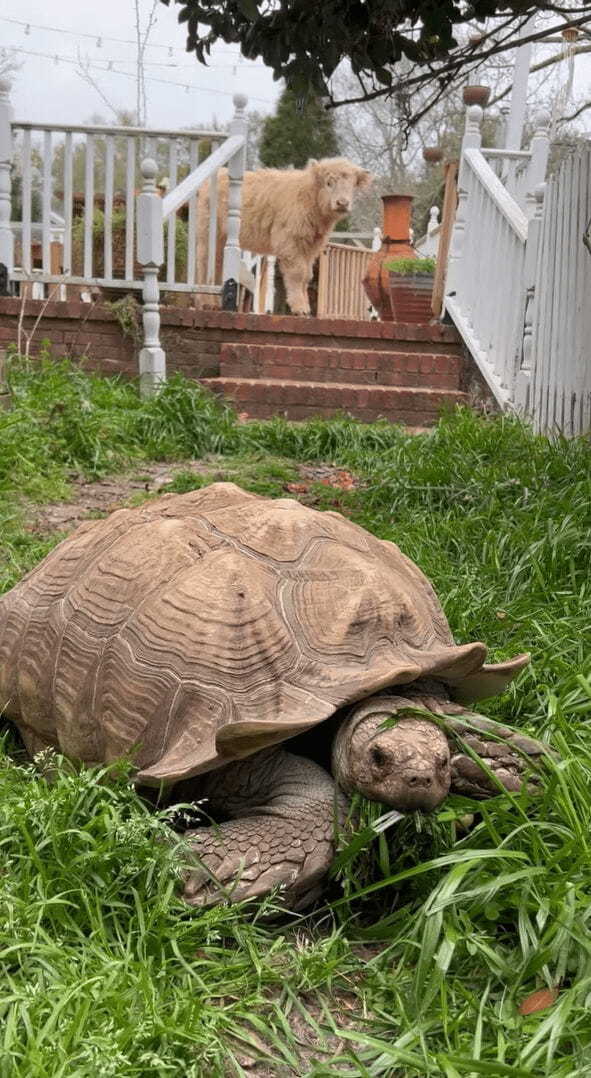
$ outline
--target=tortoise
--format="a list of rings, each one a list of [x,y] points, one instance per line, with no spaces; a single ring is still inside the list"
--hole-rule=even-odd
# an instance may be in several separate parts
[[[134,509],[119,509],[105,519],[85,522],[0,600],[0,708],[17,727],[31,756],[50,747],[89,766],[131,757],[136,786],[174,787],[208,800],[213,815],[222,813],[226,822],[186,832],[196,863],[185,878],[185,899],[192,904],[257,897],[279,883],[294,906],[302,908],[318,894],[334,856],[335,824],[345,816],[352,791],[403,811],[435,809],[451,790],[478,797],[520,788],[530,764],[546,750],[539,743],[472,713],[467,704],[502,691],[528,661],[527,655],[487,666],[484,643],[455,644],[439,601],[424,574],[391,542],[380,540],[336,512],[314,510],[290,498],[270,499],[246,492],[231,483],[216,483],[183,495],[165,495]],[[280,747],[314,728],[327,733],[332,747],[332,775],[315,760]],[[469,754],[458,747],[457,732],[464,732]],[[473,749],[486,761],[484,770],[474,759]]]

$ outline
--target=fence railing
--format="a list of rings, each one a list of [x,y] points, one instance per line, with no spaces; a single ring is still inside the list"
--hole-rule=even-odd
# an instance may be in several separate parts
[[[527,196],[530,184],[530,177],[531,151],[525,150],[509,150],[494,148],[482,148],[481,152],[497,178],[521,209],[526,213],[527,201]]]
[[[524,210],[500,180],[486,158],[491,158],[502,165],[513,157],[510,152],[481,150],[482,108],[470,105],[467,112],[458,183],[458,203],[449,259],[445,305],[499,404],[505,406],[517,403],[519,375],[522,370],[523,330],[528,291],[533,289],[539,229],[528,225],[528,216],[534,218],[536,203],[534,188],[543,180],[547,159],[549,117],[542,113],[537,119],[536,130],[528,156],[527,182],[522,180]]]
[[[163,280],[168,291],[219,293],[222,286],[214,282],[215,242],[218,217],[216,171],[236,153],[236,135],[229,148],[226,133],[207,129],[177,130],[91,125],[47,124],[12,120],[9,81],[0,79],[0,262],[5,265],[11,282],[33,281],[45,284],[93,285],[114,289],[142,289],[144,274],[136,256],[137,238],[136,201],[143,182],[140,163],[148,158],[156,162],[157,194],[162,197],[166,227]],[[210,207],[206,280],[197,281],[197,192],[200,182],[198,168],[213,161],[206,169],[210,184]],[[192,178],[198,173],[197,188]]]
[[[142,275],[135,256],[136,242],[135,202],[141,182],[140,163],[146,157],[153,158],[163,182],[158,192],[163,195],[168,184],[173,192],[181,178],[196,169],[201,159],[217,149],[225,138],[219,131],[164,131],[150,129],[23,123],[11,122],[13,164],[20,183],[20,220],[11,222],[14,235],[11,274],[13,281],[40,280],[46,283],[63,282],[115,288],[141,287]],[[165,279],[169,291],[194,291],[197,284],[205,292],[209,283],[196,281],[196,196],[184,204],[184,213],[173,217],[167,234]],[[63,220],[61,259],[58,272],[51,254],[52,216],[57,213]]]
[[[246,141],[245,96],[236,94],[234,118],[227,135],[215,130],[168,130],[97,125],[56,125],[12,120],[9,80],[0,79],[0,282],[31,282],[35,285],[80,286],[143,291],[145,340],[139,361],[143,388],[153,388],[164,376],[164,355],[158,340],[160,290],[223,295],[228,307],[236,306],[237,285],[241,275],[239,240],[241,187]],[[218,221],[217,175],[222,165],[229,168],[229,201],[222,284],[215,282],[215,258]],[[209,212],[205,280],[197,280],[197,194],[206,181],[209,186]]]

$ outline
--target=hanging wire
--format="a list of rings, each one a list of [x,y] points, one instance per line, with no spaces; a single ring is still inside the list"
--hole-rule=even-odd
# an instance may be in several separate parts
[[[147,76],[147,82],[176,87],[183,89],[187,92],[194,91],[232,97],[235,92],[231,90],[221,90],[216,88],[199,85],[188,86],[170,79],[162,79],[155,76]],[[54,60],[57,54],[47,53],[34,50],[18,49],[19,54],[47,59]],[[99,72],[107,73],[109,61],[105,60],[95,61],[87,60],[88,66]],[[58,61],[78,67],[80,61],[69,56],[57,55]],[[110,73],[135,80],[136,76],[129,71],[123,71],[113,67]],[[249,95],[249,100],[272,105],[274,100],[265,98]],[[114,63],[123,63],[132,61],[110,61]]]
[[[91,32],[75,31],[68,28],[32,23],[6,16],[0,16],[0,21],[24,27],[24,33],[29,36],[32,29],[72,36],[79,38],[86,38],[97,42],[97,34]],[[112,42],[129,45],[136,47],[137,42],[131,39],[123,39],[102,34],[100,38],[101,42]],[[173,46],[169,44],[148,43],[146,47],[150,49],[165,49],[171,56],[173,52]],[[235,50],[229,49],[220,49],[219,52],[228,55],[236,56]]]

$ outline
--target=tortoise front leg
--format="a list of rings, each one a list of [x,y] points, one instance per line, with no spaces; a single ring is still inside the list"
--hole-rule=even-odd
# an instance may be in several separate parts
[[[533,790],[540,783],[536,771],[543,758],[553,755],[551,749],[542,743],[506,726],[472,713],[465,712],[461,717],[446,718],[446,724],[452,732],[448,738],[451,751],[451,788],[453,792],[480,799],[490,798],[500,792],[500,786],[510,792],[518,793],[526,782],[529,790]],[[491,775],[466,750],[466,746],[484,762]]]
[[[450,748],[451,760],[451,792],[479,799],[486,799],[497,795],[501,788],[513,793],[519,792],[526,782],[529,791],[539,787],[540,780],[536,772],[544,758],[555,755],[549,746],[505,725],[486,718],[449,699],[447,689],[436,682],[425,679],[405,688],[404,694],[423,709],[441,717]],[[483,761],[486,769],[470,753],[468,749]]]
[[[335,833],[340,817],[344,818],[348,804],[329,775],[315,763],[274,748],[210,773],[199,785],[199,795],[207,798],[213,814],[219,811],[232,819],[219,825],[187,832],[186,837],[201,864],[187,873],[183,898],[191,905],[203,906],[222,901],[234,902],[260,897],[278,885],[284,888],[286,901],[294,908],[301,908],[310,902],[319,891],[319,883],[327,873],[334,856]]]

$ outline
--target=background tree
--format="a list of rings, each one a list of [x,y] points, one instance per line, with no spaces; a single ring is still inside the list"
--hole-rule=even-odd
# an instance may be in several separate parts
[[[367,231],[381,221],[380,195],[392,192],[413,194],[413,226],[417,237],[425,232],[431,205],[441,206],[443,191],[442,167],[425,164],[423,149],[437,146],[448,160],[458,156],[465,123],[465,107],[460,86],[450,88],[445,97],[423,113],[423,106],[429,92],[428,88],[414,90],[415,110],[423,114],[410,130],[403,124],[407,104],[402,94],[380,97],[340,109],[336,112],[338,137],[344,153],[373,173],[376,179],[372,189],[359,195],[355,203],[352,227]],[[551,118],[550,172],[584,135],[585,104],[572,96],[572,65],[576,54],[591,51],[582,34],[575,44],[557,48],[555,44],[535,49],[531,64],[523,145],[527,146],[533,130],[533,117],[543,108]],[[482,132],[484,146],[502,145],[504,128],[503,109],[508,109],[513,80],[514,52],[492,58],[478,70],[478,82],[490,87],[491,101],[484,113]],[[354,94],[357,80],[349,65],[342,65],[334,80],[334,91],[340,98]]]
[[[422,86],[430,91],[421,109],[429,109],[488,59],[507,52],[522,43],[559,32],[565,25],[582,26],[591,18],[591,4],[572,0],[551,0],[535,5],[527,0],[473,0],[467,4],[457,0],[361,0],[328,0],[312,5],[309,0],[177,0],[181,7],[180,20],[187,23],[187,48],[204,64],[214,45],[221,40],[240,46],[243,55],[251,60],[261,57],[277,78],[282,77],[299,93],[312,89],[337,104],[376,99],[404,91],[409,97],[405,124],[421,115],[415,106],[414,91]],[[348,97],[335,97],[330,81],[341,61],[348,59],[357,81],[355,92]],[[472,22],[486,22],[482,29],[461,40],[461,29]],[[539,28],[531,20],[541,13],[550,15]],[[408,63],[401,74],[397,66],[404,58]]]
[[[291,165],[297,168],[303,168],[309,159],[336,156],[339,150],[333,115],[327,111],[317,95],[311,94],[304,99],[299,98],[291,88],[285,88],[279,100],[275,113],[264,120],[259,146],[259,156],[262,167],[285,167]]]

